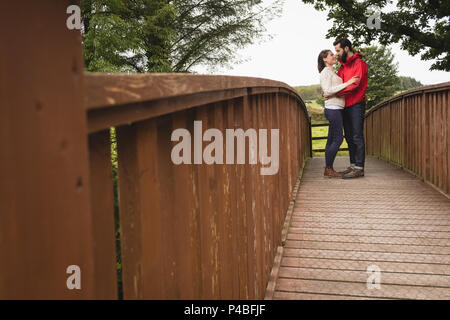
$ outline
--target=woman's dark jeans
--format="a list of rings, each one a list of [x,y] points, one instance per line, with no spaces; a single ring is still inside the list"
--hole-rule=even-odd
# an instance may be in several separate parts
[[[329,122],[329,127],[328,138],[326,146],[325,156],[326,162],[326,168],[333,168],[333,164],[340,147],[343,141],[343,111],[338,109],[329,109],[325,108],[325,116]]]

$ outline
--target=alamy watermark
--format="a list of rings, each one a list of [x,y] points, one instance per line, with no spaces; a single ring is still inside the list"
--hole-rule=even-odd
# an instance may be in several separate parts
[[[381,269],[376,265],[371,265],[367,267],[367,269],[366,273],[369,275],[366,283],[367,287],[368,290],[372,290],[375,289],[380,290],[381,288]]]
[[[71,5],[67,7],[66,13],[70,15],[67,19],[66,21],[66,25],[69,30],[81,30],[82,26],[81,12],[81,8],[77,5]]]
[[[75,30],[73,29],[81,30],[82,26],[81,12],[81,8],[77,5],[71,5],[67,7],[66,13],[70,15],[66,21],[66,25],[69,30]],[[376,6],[371,5],[366,10],[366,16],[368,16],[366,24],[369,29],[377,29],[377,30],[381,29],[381,8]]]
[[[367,27],[372,30],[373,29],[377,29],[377,30],[381,29],[381,8],[376,6],[369,6],[366,10],[366,14],[368,17],[366,23]]]
[[[71,275],[67,278],[66,285],[69,290],[81,290],[81,268],[77,265],[71,265],[67,267],[66,272],[67,274]]]
[[[186,129],[178,129],[174,130],[171,136],[171,141],[179,143],[174,146],[171,153],[172,162],[176,165],[187,164],[194,164],[199,165],[204,163],[208,165],[217,164],[245,164],[246,156],[246,141],[248,141],[248,151],[249,164],[255,165],[259,162],[265,167],[261,167],[260,175],[274,175],[278,173],[279,167],[279,129],[270,129],[271,148],[269,157],[268,150],[268,129],[259,129],[258,132],[254,129],[249,129],[245,131],[242,129],[226,129],[225,134],[226,143],[225,158],[223,149],[224,143],[224,137],[222,131],[214,128],[206,130],[203,134],[202,121],[194,121],[193,143],[191,133]],[[212,142],[206,146],[203,151],[203,142]],[[192,142],[194,146],[192,160]],[[235,150],[237,150],[237,157],[235,157]],[[237,142],[236,149],[234,143]]]

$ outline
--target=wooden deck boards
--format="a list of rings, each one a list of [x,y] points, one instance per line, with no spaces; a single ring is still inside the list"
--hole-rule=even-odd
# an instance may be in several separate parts
[[[305,168],[291,217],[284,248],[274,267],[276,271],[274,290],[268,298],[279,299],[450,299],[450,200],[427,184],[397,167],[372,157],[367,157],[365,177],[351,180],[323,178],[324,158],[312,158]],[[367,268],[375,264],[381,270],[380,289],[368,289],[367,284],[368,277]],[[348,164],[348,157],[338,157],[335,164],[335,170],[345,169]]]

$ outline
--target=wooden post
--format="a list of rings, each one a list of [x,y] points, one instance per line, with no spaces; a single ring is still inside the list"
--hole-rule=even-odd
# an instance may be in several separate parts
[[[0,5],[0,38],[5,45],[0,54],[0,141],[1,149],[0,161],[0,299],[89,299],[95,297],[92,222],[89,194],[89,171],[83,86],[83,66],[80,30],[68,30],[66,25],[68,1],[41,0],[37,1],[2,1]],[[72,265],[79,266],[81,289],[69,290],[66,282],[69,276],[65,271]]]

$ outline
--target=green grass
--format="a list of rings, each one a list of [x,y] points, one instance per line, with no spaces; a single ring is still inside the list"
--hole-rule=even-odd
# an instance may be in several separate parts
[[[328,127],[313,127],[312,130],[312,137],[324,137],[328,136]],[[316,149],[325,149],[327,140],[313,140],[312,142],[312,146],[313,150]],[[324,152],[313,152],[313,156],[316,157],[322,157],[326,156]],[[349,155],[348,151],[339,151],[337,156],[347,156]],[[341,148],[348,148],[347,142],[346,142],[344,138],[344,141],[341,146]],[[312,121],[312,124],[324,123],[328,123],[323,121],[319,122]]]
[[[323,107],[314,100],[314,101],[311,102],[307,104],[309,108],[313,109],[314,111],[318,111],[323,112]]]

